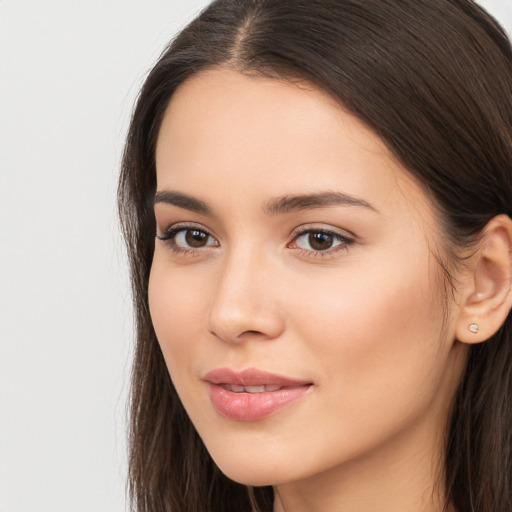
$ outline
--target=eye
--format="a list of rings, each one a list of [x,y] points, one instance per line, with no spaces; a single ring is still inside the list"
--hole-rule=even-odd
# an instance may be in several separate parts
[[[213,239],[212,237],[203,231],[196,229],[182,229],[176,233],[174,239],[177,246],[185,248],[199,248],[204,247],[208,245],[212,245]]]
[[[177,252],[181,251],[198,250],[208,247],[216,247],[219,245],[216,239],[206,231],[197,227],[192,226],[188,227],[184,226],[177,226],[166,231],[161,235],[157,235],[158,239],[169,244],[173,250]]]
[[[345,249],[350,245],[354,243],[354,240],[337,232],[323,229],[306,229],[296,234],[292,242],[289,246],[291,248],[295,248],[314,253],[331,253],[340,250]]]

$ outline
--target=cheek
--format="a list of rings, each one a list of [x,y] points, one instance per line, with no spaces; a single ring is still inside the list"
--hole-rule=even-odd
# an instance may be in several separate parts
[[[175,384],[181,374],[189,373],[194,363],[201,331],[206,313],[206,298],[208,294],[208,288],[204,282],[191,272],[173,272],[168,266],[163,258],[155,254],[149,281],[148,294],[150,313],[155,332],[160,343],[167,366]]]
[[[447,356],[446,347],[441,343],[440,336],[442,329],[442,306],[436,295],[428,272],[417,272],[421,265],[410,265],[404,264],[374,266],[374,270],[358,271],[354,268],[334,279],[317,281],[315,292],[306,300],[295,300],[293,307],[298,332],[295,337],[310,345],[304,347],[311,359],[317,361],[321,368],[324,382],[335,391],[332,397],[344,397],[347,406],[360,407],[362,403],[376,406],[380,411],[379,403],[400,406],[399,402],[416,401],[415,393],[428,387],[434,389],[442,373],[443,361]]]

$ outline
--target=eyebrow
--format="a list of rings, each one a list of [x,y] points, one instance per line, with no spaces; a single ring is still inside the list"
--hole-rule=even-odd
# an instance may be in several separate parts
[[[378,210],[371,204],[364,200],[344,193],[327,191],[312,194],[298,195],[286,195],[272,199],[264,206],[264,212],[270,215],[276,215],[305,210],[321,208],[332,206],[355,206],[364,208],[378,213]],[[161,203],[168,204],[206,215],[212,215],[212,210],[206,202],[185,194],[175,191],[165,190],[156,192],[153,201],[153,205]]]
[[[265,207],[265,212],[271,215],[281,214],[298,211],[334,206],[356,206],[368,209],[378,213],[378,210],[371,204],[364,200],[344,193],[327,191],[313,194],[284,196],[269,201]]]
[[[153,205],[161,203],[169,204],[195,212],[204,214],[211,215],[211,209],[205,202],[188,195],[173,191],[165,190],[156,192],[153,201]]]

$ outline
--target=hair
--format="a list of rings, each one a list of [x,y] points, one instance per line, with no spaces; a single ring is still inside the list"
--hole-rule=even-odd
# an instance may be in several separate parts
[[[227,68],[252,76],[309,83],[327,93],[376,132],[407,171],[420,183],[435,205],[443,238],[444,260],[439,260],[450,281],[450,271],[460,259],[457,250],[473,243],[487,223],[498,214],[512,215],[512,48],[503,28],[479,6],[468,0],[215,0],[171,42],[147,77],[138,98],[127,137],[118,192],[120,216],[129,254],[135,308],[137,341],[132,374],[129,449],[129,492],[133,508],[139,512],[243,512],[272,510],[273,494],[272,487],[252,488],[230,481],[215,465],[189,419],[172,384],[151,321],[148,305],[148,282],[154,248],[155,224],[152,202],[156,187],[155,148],[163,116],[175,90],[190,78],[207,69]],[[488,341],[470,347],[466,370],[455,398],[447,434],[444,483],[447,499],[460,512],[495,512],[512,510],[512,318],[510,314],[498,332]]]

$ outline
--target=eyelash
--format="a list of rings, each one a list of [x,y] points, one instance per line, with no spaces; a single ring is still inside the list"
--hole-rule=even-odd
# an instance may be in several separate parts
[[[192,255],[196,254],[204,248],[188,248],[177,245],[176,238],[178,234],[184,232],[184,233],[194,231],[205,234],[209,238],[216,239],[206,230],[194,225],[177,225],[167,230],[161,235],[156,236],[159,240],[165,243],[169,246],[173,253],[183,255]],[[212,246],[204,246],[208,248]],[[218,241],[215,245],[218,246]]]
[[[336,231],[328,229],[309,226],[304,226],[292,234],[292,241],[286,246],[300,252],[303,256],[307,257],[324,258],[335,257],[339,252],[348,250],[348,247],[355,243],[355,239]],[[297,246],[298,240],[312,234],[320,234],[332,237],[332,242],[338,244],[324,250],[305,249]]]
[[[350,237],[329,229],[304,226],[292,233],[292,241],[288,243],[286,247],[296,250],[303,256],[308,257],[319,257],[323,258],[336,256],[341,251],[346,251],[350,245],[354,244],[355,240]],[[165,243],[169,246],[173,253],[183,255],[197,255],[204,249],[211,247],[217,247],[220,245],[213,236],[205,229],[194,225],[177,225],[167,230],[161,235],[157,235],[157,239]],[[177,234],[195,231],[203,234],[215,241],[215,245],[206,245],[200,248],[184,247],[177,245],[176,240]],[[320,234],[332,237],[332,242],[338,244],[324,250],[305,249],[301,247],[297,246],[297,241],[304,237],[312,234]]]

